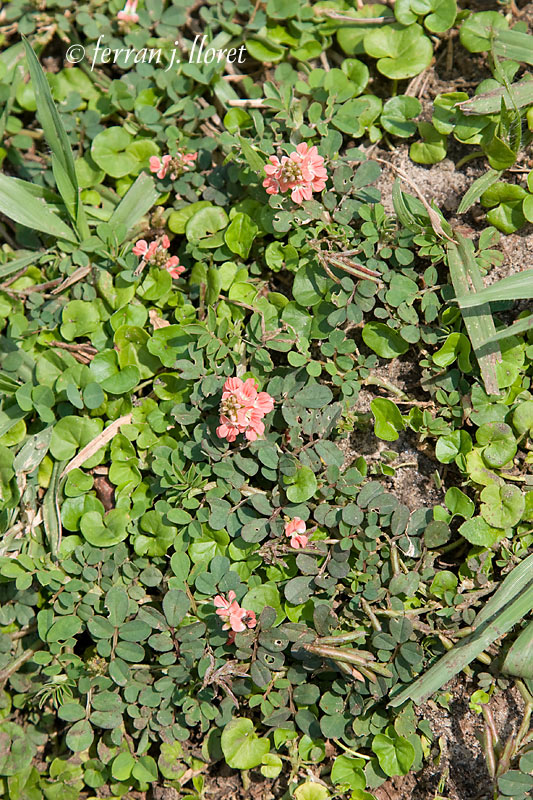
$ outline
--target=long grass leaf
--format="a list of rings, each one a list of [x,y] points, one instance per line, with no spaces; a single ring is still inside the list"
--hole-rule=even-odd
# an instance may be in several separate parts
[[[0,173],[0,212],[4,213],[7,217],[25,226],[71,242],[76,242],[76,237],[73,231],[47,205],[44,201],[37,198],[23,187],[23,181],[17,181]]]
[[[60,484],[60,475],[62,468],[66,462],[55,462],[54,465],[48,489],[44,498],[42,509],[44,527],[52,558],[56,561],[61,543],[62,528],[59,504]]]
[[[533,329],[533,315],[517,320],[515,323],[500,330],[485,342],[488,343],[500,341],[511,336],[514,336],[528,331]]]
[[[5,278],[12,274],[37,261],[42,253],[37,252],[33,252],[13,260],[5,264],[0,264],[0,278]]]
[[[484,192],[491,187],[494,183],[498,181],[502,174],[502,171],[498,171],[490,168],[487,172],[474,181],[463,197],[457,211],[461,214],[469,210],[479,199]]]
[[[476,308],[461,308],[463,319],[480,367],[481,375],[488,395],[499,395],[499,387],[495,368],[497,362],[502,360],[498,342],[490,342],[491,338],[496,332],[494,323],[488,302]],[[459,305],[468,295],[479,292],[483,287],[483,283],[479,269],[474,257],[474,250],[473,243],[456,232],[457,243],[447,242],[447,248],[448,264],[451,278]]]
[[[12,108],[18,88],[22,80],[24,72],[22,66],[15,69],[13,80],[11,84],[10,93],[0,117],[0,141],[3,140],[5,132],[6,124]]]
[[[511,85],[512,97],[505,87],[480,94],[466,101],[458,103],[457,106],[464,114],[469,115],[478,114],[480,115],[491,114],[499,112],[501,107],[501,100],[503,97],[507,107],[511,107],[515,104],[520,108],[533,104],[533,80],[528,78]]]
[[[493,302],[505,300],[511,300],[528,299],[533,298],[533,268],[528,269],[499,280],[493,285],[486,287],[475,293],[457,298],[459,305],[463,308],[469,308],[480,305],[487,302]]]
[[[115,227],[122,225],[125,227],[126,234],[147,213],[159,196],[153,178],[145,173],[141,173],[117,206],[109,220],[109,224]]]
[[[508,652],[503,665],[502,670],[507,673],[514,676],[529,679],[533,679],[533,621],[530,621],[526,627],[517,638]]]
[[[409,699],[418,704],[437,691],[448,681],[502,635],[506,633],[533,609],[533,554],[518,565],[505,579],[502,584],[474,621],[474,632],[456,645],[422,676],[391,700],[388,704],[394,708]]]
[[[26,417],[28,412],[24,412],[16,403],[0,411],[0,436],[2,436],[9,432],[18,422]]]
[[[58,189],[75,224],[80,238],[87,238],[90,234],[80,198],[80,194],[71,147],[64,127],[52,97],[49,85],[39,61],[27,39],[23,37],[25,49],[36,98],[38,110],[37,114],[43,128],[45,138],[52,151],[52,166]]]
[[[533,65],[533,38],[531,35],[513,30],[500,30],[494,30],[494,40],[493,45],[495,54],[501,58],[514,60],[531,65]]]

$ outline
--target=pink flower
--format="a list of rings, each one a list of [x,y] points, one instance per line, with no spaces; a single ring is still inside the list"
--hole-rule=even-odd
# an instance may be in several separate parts
[[[298,517],[297,517],[285,523],[285,533],[290,539],[291,548],[292,547],[296,549],[307,546],[309,540],[308,536],[304,535],[306,531],[306,523]]]
[[[264,434],[264,424],[261,419],[274,408],[274,399],[266,392],[257,393],[257,388],[253,378],[249,378],[244,382],[239,378],[228,378],[224,384],[220,408],[220,424],[216,431],[219,438],[226,438],[229,442],[233,442],[239,434],[243,433],[248,441],[254,441]]]
[[[179,264],[179,260],[177,256],[171,256],[166,263],[164,268],[168,271],[172,278],[178,279],[182,273],[185,272],[185,267]]]
[[[169,171],[171,180],[174,180],[183,172],[191,169],[198,156],[198,153],[187,153],[183,150],[179,150],[177,154],[173,156],[166,154],[161,159],[156,156],[151,156],[149,165],[151,173],[156,173],[159,179],[164,179]]]
[[[118,12],[117,17],[120,21],[128,22],[137,23],[139,19],[138,15],[136,11],[138,0],[126,0],[125,6],[122,10]]]
[[[137,241],[132,251],[135,255],[142,256],[145,261],[149,261],[156,251],[158,246],[156,241],[152,242],[149,246],[146,240],[141,239]]]
[[[167,270],[172,278],[179,278],[181,274],[185,271],[185,267],[179,265],[179,260],[177,256],[173,256],[169,257],[167,252],[171,242],[166,234],[161,237],[159,242],[156,240],[149,244],[143,239],[137,241],[132,250],[133,254],[142,257],[143,261],[147,263],[149,262],[155,266],[161,267]]]
[[[264,169],[267,176],[262,183],[268,194],[284,193],[291,189],[291,198],[295,203],[300,204],[305,200],[311,200],[313,192],[322,191],[325,187],[328,175],[324,163],[324,158],[319,155],[316,146],[309,147],[306,143],[301,143],[290,156],[282,156],[281,161],[275,156],[270,157],[270,164],[265,165]]]
[[[224,621],[223,630],[231,630],[228,643],[233,643],[235,632],[242,632],[247,628],[252,628],[256,626],[257,622],[256,616],[254,612],[240,607],[236,600],[236,594],[232,589],[228,594],[228,600],[221,595],[217,595],[213,600],[214,604],[217,609],[216,614]]]
[[[172,160],[170,155],[164,155],[161,160],[156,156],[152,156],[149,161],[150,171],[157,174],[158,179],[164,179],[168,170],[170,162]]]

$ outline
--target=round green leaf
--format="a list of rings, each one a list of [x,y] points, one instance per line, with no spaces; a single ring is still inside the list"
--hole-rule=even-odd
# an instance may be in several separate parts
[[[74,752],[81,752],[87,750],[93,742],[94,736],[92,728],[88,720],[81,720],[75,723],[69,730],[66,735],[65,741],[68,747]]]
[[[230,721],[223,730],[221,738],[221,746],[227,765],[234,769],[251,769],[260,765],[264,756],[269,752],[270,746],[268,739],[258,737],[255,733],[252,721],[246,718],[237,718]]]
[[[96,135],[91,145],[91,156],[96,165],[113,178],[120,178],[127,175],[135,169],[139,161],[135,155],[125,151],[132,140],[131,136],[124,128],[117,126],[110,126]]]
[[[383,323],[375,322],[369,322],[364,327],[362,333],[362,338],[366,345],[381,357],[391,359],[403,354],[409,349],[409,344],[401,337],[399,333]]]
[[[372,750],[377,756],[381,768],[388,776],[401,775],[406,775],[414,762],[415,752],[413,745],[406,739],[394,733],[393,737],[385,734],[379,734],[375,736],[372,742]],[[390,727],[386,730],[392,734],[394,730]]]
[[[431,42],[425,35],[421,26],[414,24],[407,27],[394,23],[368,32],[364,38],[364,48],[368,55],[378,59],[377,66],[378,70],[387,77],[395,80],[413,77],[417,75],[429,66],[433,55],[433,50]]]

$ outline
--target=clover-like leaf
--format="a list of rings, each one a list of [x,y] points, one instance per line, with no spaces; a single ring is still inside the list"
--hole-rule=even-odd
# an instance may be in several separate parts
[[[227,763],[231,768],[248,770],[260,765],[264,756],[269,752],[270,746],[268,739],[258,737],[255,732],[253,722],[247,718],[236,718],[227,723],[222,733],[221,740],[221,748]]]
[[[377,66],[378,70],[387,77],[396,80],[413,77],[421,72],[429,66],[433,53],[431,42],[425,35],[422,27],[416,24],[405,27],[399,24],[392,24],[383,26],[367,33],[364,38],[364,48],[368,55],[378,59]]]

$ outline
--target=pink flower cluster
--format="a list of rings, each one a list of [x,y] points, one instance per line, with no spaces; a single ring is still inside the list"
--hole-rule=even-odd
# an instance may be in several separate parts
[[[266,392],[258,392],[254,379],[250,378],[243,382],[240,378],[228,378],[224,385],[220,408],[220,424],[217,430],[217,435],[221,438],[225,438],[230,442],[234,442],[238,434],[244,433],[247,441],[254,441],[264,433],[264,424],[261,419],[274,409],[274,399]]]
[[[296,549],[306,547],[308,543],[308,536],[305,535],[306,529],[306,523],[298,517],[297,517],[285,523],[285,533],[290,539],[291,548],[292,547]]]
[[[267,176],[262,183],[268,194],[277,194],[291,190],[291,198],[295,203],[300,204],[305,200],[311,200],[313,192],[322,191],[325,187],[328,174],[324,165],[324,158],[319,155],[316,146],[309,147],[306,143],[302,143],[288,156],[282,156],[281,161],[275,156],[270,157],[270,163],[263,168]]]
[[[156,266],[162,267],[168,271],[172,278],[178,278],[185,271],[185,267],[179,265],[179,260],[177,256],[168,256],[168,250],[170,243],[168,236],[164,235],[160,241],[155,240],[148,245],[147,241],[143,239],[137,241],[132,251],[136,255],[142,257],[143,261]]]
[[[164,155],[161,159],[156,156],[151,156],[149,164],[151,172],[156,174],[159,179],[164,179],[169,171],[171,180],[175,180],[182,173],[192,168],[198,156],[198,153],[186,153],[182,149],[174,156],[168,155]]]
[[[139,17],[136,11],[138,0],[126,0],[125,6],[122,10],[118,12],[117,19],[125,22],[138,23]]]
[[[216,613],[224,622],[222,629],[231,631],[228,640],[228,644],[233,644],[236,632],[242,632],[247,628],[254,628],[257,624],[256,616],[254,612],[240,607],[236,600],[236,593],[232,590],[228,592],[228,600],[221,595],[217,595],[214,599],[214,604],[217,609]]]

